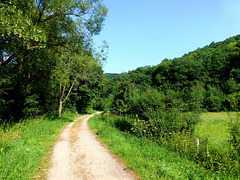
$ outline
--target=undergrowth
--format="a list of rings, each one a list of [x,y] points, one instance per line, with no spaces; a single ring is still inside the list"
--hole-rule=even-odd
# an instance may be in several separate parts
[[[235,179],[217,171],[213,172],[202,167],[194,162],[190,160],[182,154],[177,152],[170,151],[168,148],[159,146],[157,142],[145,137],[138,137],[128,132],[124,132],[119,130],[114,124],[104,121],[101,116],[95,116],[89,120],[89,124],[91,129],[96,133],[103,143],[108,145],[108,146],[112,152],[119,156],[120,160],[126,162],[128,166],[128,168],[134,171],[139,175],[140,179]]]
[[[228,177],[235,178],[240,178],[240,137],[240,120],[239,115],[233,113],[232,116],[225,114],[229,119],[224,121],[216,119],[206,124],[206,119],[196,126],[196,131],[190,131],[186,128],[182,129],[172,130],[171,124],[167,123],[164,129],[158,125],[158,122],[162,122],[162,120],[153,119],[147,120],[149,121],[136,119],[129,116],[122,116],[106,113],[102,115],[103,120],[122,131],[128,132],[137,136],[151,139],[158,143],[161,147],[165,147],[173,152],[177,152],[195,162],[205,168],[213,172],[219,171],[226,174]],[[177,122],[182,116],[185,120],[190,119],[190,120],[195,117],[184,112],[183,117],[180,113]],[[214,131],[206,131],[206,129],[210,130],[212,127]],[[225,128],[220,129],[223,125]],[[204,132],[200,129],[205,129]],[[225,133],[218,133],[222,131]]]
[[[24,120],[21,122],[13,125],[5,124],[0,126],[0,179],[29,179],[38,178],[41,171],[45,171],[41,165],[43,162],[44,158],[56,139],[58,134],[65,125],[72,121],[76,118],[76,114],[65,113],[61,118],[57,117],[40,117],[33,119]]]

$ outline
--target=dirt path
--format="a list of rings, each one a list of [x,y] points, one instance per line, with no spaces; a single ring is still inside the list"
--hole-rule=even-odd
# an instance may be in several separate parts
[[[124,170],[124,167],[110,154],[108,150],[103,147],[98,141],[89,128],[87,123],[88,119],[93,115],[89,115],[78,119],[68,125],[63,131],[60,136],[59,140],[55,146],[52,157],[51,162],[50,168],[47,173],[47,178],[50,180],[75,180],[79,179],[88,180],[121,180],[136,179],[133,175]],[[76,125],[78,120],[82,120],[81,125]]]

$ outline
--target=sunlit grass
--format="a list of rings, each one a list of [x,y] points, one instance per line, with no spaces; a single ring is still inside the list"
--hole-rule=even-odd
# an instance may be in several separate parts
[[[89,120],[89,125],[102,141],[102,142],[108,146],[111,151],[119,157],[122,161],[127,163],[128,167],[139,175],[140,179],[227,179],[223,174],[218,174],[207,170],[191,161],[186,157],[181,155],[176,152],[172,152],[164,147],[160,147],[158,143],[150,141],[145,138],[138,138],[135,136],[125,132],[122,132],[115,128],[110,125],[109,123],[102,121],[100,116],[95,116]]]
[[[236,117],[237,113],[235,112],[206,112],[208,113],[203,113],[201,116],[201,118],[205,121],[211,121],[222,120],[224,121],[230,118],[229,117],[233,118]]]
[[[46,171],[47,165],[46,158],[45,158],[50,148],[52,148],[54,142],[57,138],[57,134],[61,133],[61,129],[72,121],[76,118],[76,114],[65,114],[63,117],[59,118],[58,117],[49,119],[41,117],[33,119],[26,120],[20,123],[10,126],[6,125],[0,127],[0,135],[1,133],[0,142],[0,179],[28,179],[39,178],[39,173],[42,171]]]
[[[226,144],[229,138],[228,128],[230,121],[231,118],[235,118],[236,117],[236,113],[234,112],[226,113],[228,112],[209,112],[207,113],[203,113],[201,116],[202,121],[196,128],[195,133],[196,137],[204,137],[202,136],[209,137],[210,142],[216,145],[221,145]]]

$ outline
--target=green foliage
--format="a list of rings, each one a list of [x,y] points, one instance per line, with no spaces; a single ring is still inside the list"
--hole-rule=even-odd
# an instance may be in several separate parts
[[[115,77],[119,76],[119,74],[115,73],[104,73],[104,78],[108,79],[106,78],[113,79]]]
[[[50,118],[44,117],[40,117],[33,119],[29,119],[13,125],[8,124],[2,125],[0,127],[0,179],[29,179],[38,178],[38,172],[46,170],[46,166],[42,166],[45,157],[56,139],[57,135],[65,125],[72,121],[76,118],[76,114],[71,114],[67,113],[61,118],[52,117]]]
[[[108,107],[107,111],[126,117],[134,117],[136,120],[136,122],[129,122],[134,130],[135,134],[140,134],[144,131],[151,136],[155,138],[159,137],[166,133],[181,131],[185,130],[190,132],[194,132],[194,126],[198,123],[199,119],[195,113],[184,113],[184,108],[185,104],[179,97],[180,92],[176,92],[172,90],[168,90],[165,94],[155,88],[150,87],[145,87],[144,89],[140,89],[134,84],[129,82],[129,79],[124,78],[119,81],[114,85],[112,94],[106,98],[106,104]]]
[[[217,112],[222,110],[223,109],[222,107],[222,103],[224,99],[223,93],[219,90],[219,88],[209,85],[207,87],[205,102],[205,107],[210,111]]]
[[[238,175],[233,177],[230,173],[226,174],[218,172],[211,172],[196,164],[192,161],[176,152],[169,151],[166,147],[160,147],[158,143],[149,140],[144,137],[139,138],[126,132],[122,132],[118,129],[113,127],[113,117],[109,116],[108,118],[112,119],[110,123],[106,122],[106,116],[103,121],[100,116],[95,116],[89,120],[89,125],[92,130],[96,133],[103,143],[107,145],[111,151],[115,154],[123,161],[127,163],[127,168],[132,170],[137,173],[140,179],[234,179],[238,178]],[[179,134],[176,134],[175,138],[182,141],[178,142],[187,149],[190,148],[181,140],[184,140],[183,137],[178,137]],[[175,144],[175,141],[167,144],[177,147],[181,146],[179,144]],[[130,120],[124,119],[128,122]],[[194,148],[195,146],[194,142],[193,144]]]
[[[229,95],[228,95],[227,99],[230,104],[231,109],[235,111],[236,111],[240,110],[240,90],[239,92],[235,92]]]
[[[128,114],[130,109],[139,109],[135,107],[137,106],[131,107],[130,99],[140,108],[138,101],[140,95],[148,89],[156,88],[160,92],[166,95],[165,100],[167,108],[170,106],[179,108],[183,111],[204,111],[202,110],[214,111],[231,110],[231,104],[229,103],[234,95],[230,95],[239,91],[239,78],[240,58],[239,54],[240,50],[239,46],[240,40],[240,35],[238,35],[221,42],[213,43],[200,49],[200,48],[181,57],[173,59],[174,60],[165,59],[158,65],[151,67],[140,67],[135,70],[124,73],[111,79],[107,79],[110,81],[102,94],[107,94],[112,93],[114,98],[118,91],[119,95],[116,99],[113,99],[113,103],[118,103],[122,108],[122,114]],[[131,93],[131,87],[126,91],[123,87],[119,87],[119,83],[134,87],[136,89]],[[132,96],[135,100],[128,94],[135,94]],[[113,112],[117,111],[117,107]],[[141,96],[140,99],[145,97]]]
[[[78,91],[73,92],[76,85],[81,86],[85,86],[81,89],[96,89],[102,78],[102,62],[105,58],[106,44],[99,54],[93,47],[92,36],[100,33],[107,11],[101,0],[87,1],[63,0],[49,0],[51,1],[34,0],[12,0],[10,1],[1,1],[0,6],[1,13],[0,18],[0,111],[0,121],[17,121],[22,118],[43,114],[52,111],[56,112],[61,100],[71,100],[64,110],[70,108],[81,111],[83,107],[75,107],[80,103],[69,97],[74,93],[80,96],[86,96]],[[88,93],[87,105],[91,102],[95,92]],[[70,107],[69,103],[76,106]],[[80,84],[83,80],[84,84]]]
[[[199,138],[200,143],[199,147],[199,153],[194,159],[203,166],[214,171],[218,170],[232,175],[239,176],[239,168],[240,166],[239,155],[231,142],[232,137],[228,135],[233,133],[231,132],[232,126],[232,121],[237,121],[238,117],[236,113],[229,113],[221,112],[219,113],[205,113],[201,116],[203,120],[201,124],[196,127],[195,136]]]
[[[228,172],[228,176],[236,176],[239,172],[239,158],[234,147],[238,147],[238,129],[231,128],[232,137],[231,142],[236,145],[230,145],[224,140],[222,147],[211,142],[211,137],[206,134],[197,134],[196,127],[199,127],[200,118],[199,113],[203,111],[207,111],[218,112],[224,110],[238,110],[240,106],[239,103],[239,77],[240,59],[239,52],[240,34],[222,42],[214,43],[186,54],[182,57],[171,60],[165,59],[159,65],[151,67],[142,67],[135,70],[124,73],[111,79],[104,79],[105,86],[102,90],[102,107],[108,114],[103,115],[104,120],[122,131],[126,131],[141,137],[153,139],[161,145],[173,151],[176,151],[193,160],[202,166],[212,171]],[[205,132],[216,127],[212,125],[206,127]],[[195,137],[200,140],[201,145],[196,145]]]
[[[239,155],[236,155],[239,157],[238,162],[240,165],[240,117],[238,112],[237,117],[238,118],[231,119],[229,128],[230,136],[230,142],[234,148],[235,149],[235,153]]]
[[[121,131],[127,132],[138,136],[144,138],[152,139],[158,143],[162,147],[164,147],[171,151],[179,153],[185,157],[187,157],[201,166],[214,172],[221,172],[226,174],[229,178],[238,177],[240,164],[239,157],[239,125],[238,118],[235,118],[235,113],[228,117],[228,116],[222,113],[212,115],[208,113],[203,115],[202,123],[195,125],[196,121],[199,117],[197,114],[187,113],[183,113],[177,116],[175,111],[170,114],[165,113],[165,115],[170,115],[164,119],[152,120],[147,121],[136,119],[136,117],[124,116],[118,116],[111,114],[102,114],[102,120]],[[232,117],[233,120],[229,127],[231,138],[229,139],[230,145],[228,142],[229,135],[228,134],[228,122],[227,118]],[[188,126],[196,127],[194,132],[188,131]],[[217,118],[223,114],[223,117]],[[175,123],[174,120],[178,120]],[[185,122],[185,128],[183,126]],[[197,143],[197,138],[199,142]]]
[[[240,80],[240,68],[237,68],[237,69],[233,67],[233,68],[230,72],[230,77],[233,77],[231,78],[236,79],[236,80],[239,84]]]
[[[197,81],[195,84],[190,87],[190,89],[187,94],[187,98],[185,99],[188,99],[188,107],[190,111],[194,111],[192,110],[198,111],[202,111],[200,110],[204,109],[204,102],[206,94],[206,89],[205,91],[204,84],[201,82]]]
[[[238,82],[233,78],[230,78],[230,79],[226,81],[226,82],[223,86],[223,90],[226,94],[230,94],[236,92],[240,90],[240,83],[236,83]]]

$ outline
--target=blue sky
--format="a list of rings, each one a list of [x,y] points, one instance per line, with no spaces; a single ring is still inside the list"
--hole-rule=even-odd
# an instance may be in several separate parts
[[[150,66],[159,64],[165,58],[172,59],[176,57],[180,57],[186,53],[208,45],[212,42],[222,41],[230,37],[240,34],[240,0],[105,0],[104,3],[107,7],[109,11],[105,23],[105,25],[100,35],[94,37],[95,47],[101,46],[103,40],[106,40],[109,46],[109,52],[107,61],[103,66],[104,73],[118,73],[127,72],[143,66]]]

